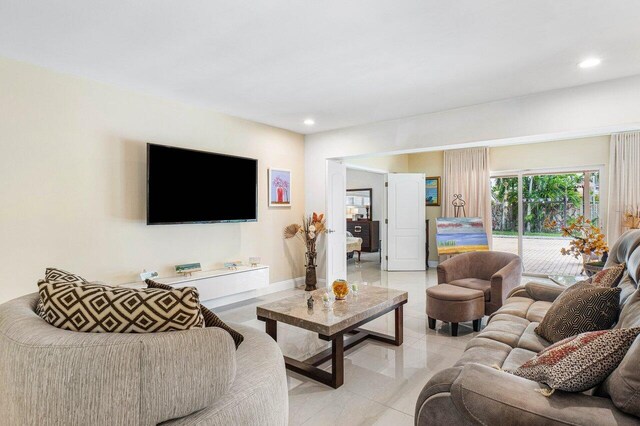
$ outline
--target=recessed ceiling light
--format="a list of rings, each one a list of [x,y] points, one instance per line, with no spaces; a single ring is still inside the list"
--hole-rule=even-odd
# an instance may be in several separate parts
[[[304,120],[304,124],[308,126],[311,126],[315,124],[315,121],[313,119],[309,118]]]
[[[588,58],[579,63],[578,66],[581,68],[589,68],[594,67],[600,64],[601,63],[601,59],[597,58]]]

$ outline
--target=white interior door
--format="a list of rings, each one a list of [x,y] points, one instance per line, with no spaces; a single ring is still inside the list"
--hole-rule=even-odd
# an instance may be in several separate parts
[[[388,251],[387,270],[392,271],[417,271],[426,269],[426,250],[425,207],[424,203],[425,197],[425,174],[388,174],[388,224],[387,228],[388,236]]]
[[[327,209],[326,216],[326,224],[328,229],[327,238],[327,272],[326,276],[328,285],[336,279],[347,279],[346,244],[346,226],[345,207],[346,185],[346,166],[335,161],[327,161],[327,175],[326,190],[327,196],[326,205]]]

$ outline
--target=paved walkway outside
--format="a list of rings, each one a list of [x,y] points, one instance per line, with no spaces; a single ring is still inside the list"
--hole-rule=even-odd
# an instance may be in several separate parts
[[[569,239],[546,237],[523,237],[523,259],[525,266],[525,271],[529,273],[534,273],[556,275],[580,275],[582,268],[582,261],[571,256],[562,256],[559,249],[569,247]],[[493,236],[493,250],[509,252],[518,254],[518,243],[516,237]]]

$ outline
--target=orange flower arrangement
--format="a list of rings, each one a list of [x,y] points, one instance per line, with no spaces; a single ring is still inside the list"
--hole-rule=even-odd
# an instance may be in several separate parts
[[[561,255],[571,255],[578,259],[581,255],[584,258],[589,258],[593,255],[600,257],[609,250],[604,236],[599,227],[595,226],[590,219],[585,219],[582,215],[577,217],[575,222],[570,225],[561,228],[563,236],[574,238],[569,244],[569,248],[561,248]]]

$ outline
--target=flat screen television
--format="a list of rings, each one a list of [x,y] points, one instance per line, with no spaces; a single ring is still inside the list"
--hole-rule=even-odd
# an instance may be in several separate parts
[[[147,144],[147,225],[197,223],[240,222],[257,221],[257,171],[258,161],[254,159],[152,144]]]

